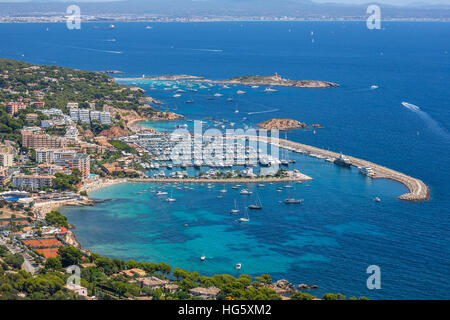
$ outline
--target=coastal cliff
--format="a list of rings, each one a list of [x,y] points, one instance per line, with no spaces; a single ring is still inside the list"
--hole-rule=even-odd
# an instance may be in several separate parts
[[[296,120],[284,118],[274,118],[257,124],[258,127],[262,129],[271,130],[275,129],[280,130],[285,130],[301,128],[305,128],[307,125]]]

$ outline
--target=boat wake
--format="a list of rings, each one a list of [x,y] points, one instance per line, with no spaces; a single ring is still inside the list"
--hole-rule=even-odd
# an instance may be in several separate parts
[[[279,109],[273,109],[264,111],[253,112],[249,112],[246,114],[251,115],[258,114],[269,113],[279,111]]]
[[[223,52],[223,50],[219,49],[193,49],[191,50],[196,51],[211,52]]]
[[[434,119],[428,114],[420,109],[420,107],[406,102],[402,102],[402,105],[409,110],[412,111],[418,115],[426,124],[431,131],[437,135],[442,137],[449,141],[450,141],[450,133],[444,128]]]

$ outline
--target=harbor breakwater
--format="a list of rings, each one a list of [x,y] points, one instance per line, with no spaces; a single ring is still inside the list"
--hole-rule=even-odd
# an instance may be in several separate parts
[[[401,183],[409,189],[409,193],[399,196],[399,199],[409,201],[425,201],[430,199],[430,191],[428,186],[424,182],[420,180],[399,172],[371,162],[353,157],[347,155],[347,157],[351,162],[353,166],[360,167],[366,166],[372,168],[375,173],[377,178],[381,178],[390,179]],[[247,139],[260,141],[271,144],[277,144],[282,148],[290,148],[298,152],[309,154],[313,153],[319,155],[329,158],[335,158],[340,156],[340,154],[335,152],[330,151],[292,141],[283,139],[276,139],[276,141],[272,141],[272,138],[260,136],[259,137],[253,136],[246,136]],[[236,139],[242,139],[242,136],[237,136]]]

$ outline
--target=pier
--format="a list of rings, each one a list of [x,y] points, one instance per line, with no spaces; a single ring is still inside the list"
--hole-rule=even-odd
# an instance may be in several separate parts
[[[221,184],[230,183],[234,184],[255,183],[278,183],[298,181],[302,182],[305,181],[313,180],[312,178],[306,175],[300,173],[296,176],[279,178],[275,177],[247,178],[230,178],[216,179],[194,178],[128,178],[126,182],[135,182],[158,183],[211,183]]]
[[[430,194],[428,186],[424,182],[420,180],[391,169],[385,167],[368,161],[348,156],[347,157],[351,162],[353,166],[360,167],[366,166],[372,168],[376,174],[376,178],[381,178],[390,179],[401,183],[409,189],[409,193],[399,196],[399,199],[409,201],[425,201],[429,200]],[[328,158],[336,158],[341,155],[338,153],[299,143],[283,139],[277,139],[279,147],[291,149],[298,152],[309,154],[313,153]],[[246,136],[247,139],[256,140],[271,144],[275,144],[270,137],[254,136]],[[244,138],[239,136],[238,136],[235,138]]]

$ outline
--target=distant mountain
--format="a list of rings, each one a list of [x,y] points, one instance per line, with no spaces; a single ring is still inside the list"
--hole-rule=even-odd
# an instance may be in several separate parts
[[[121,14],[150,15],[172,17],[235,17],[264,16],[268,17],[285,16],[300,18],[327,18],[366,17],[367,4],[347,4],[331,3],[320,3],[309,0],[185,0],[138,0],[110,1],[106,0],[65,2],[61,0],[34,0],[26,3],[0,3],[0,16],[10,15],[14,16],[35,15],[41,15],[45,16],[57,14],[64,14],[68,4],[79,4],[82,15],[117,15]],[[450,18],[450,5],[428,5],[417,3],[416,5],[406,6],[396,6],[381,4],[383,17],[388,18],[439,18],[446,19]]]

